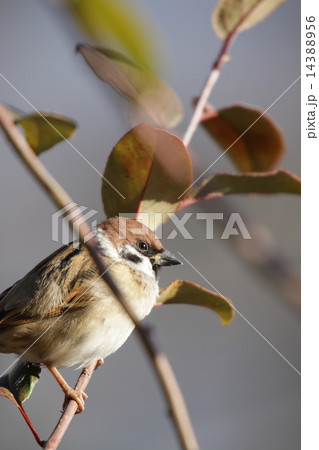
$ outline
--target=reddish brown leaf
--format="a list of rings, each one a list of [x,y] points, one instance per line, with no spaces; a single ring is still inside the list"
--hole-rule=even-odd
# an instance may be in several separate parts
[[[94,48],[81,45],[78,45],[77,49],[82,55],[87,63],[93,70],[99,78],[108,83],[116,90],[146,112],[155,124],[163,128],[172,128],[178,125],[183,116],[182,107],[179,99],[169,86],[161,79],[150,70],[140,67],[123,55],[110,49],[102,48]]]
[[[168,213],[175,213],[182,199],[177,198],[192,184],[192,165],[188,152],[180,139],[166,131],[154,128],[145,124],[141,124],[124,135],[114,148],[108,160],[104,174],[104,178],[116,188],[125,198],[123,198],[104,180],[102,187],[102,196],[105,211],[108,217],[124,214],[137,213],[137,218],[143,213],[149,213],[149,226],[154,229],[159,223],[168,219]],[[154,213],[160,213],[156,217]]]
[[[19,405],[11,391],[7,388],[2,386],[0,386],[0,396],[7,398],[13,402],[18,408],[19,406]]]
[[[290,172],[283,170],[269,172],[242,174],[228,174],[222,173],[214,175],[204,180],[201,185],[190,193],[187,200],[180,206],[185,207],[192,203],[212,198],[230,194],[271,194],[278,193],[301,194],[301,183],[299,178]]]
[[[222,148],[226,156],[230,157],[239,170],[243,172],[261,172],[271,170],[277,165],[283,154],[285,149],[283,135],[273,120],[259,109],[242,105],[237,105],[225,108],[218,111],[214,110],[211,106],[207,105],[201,122],[204,127]]]

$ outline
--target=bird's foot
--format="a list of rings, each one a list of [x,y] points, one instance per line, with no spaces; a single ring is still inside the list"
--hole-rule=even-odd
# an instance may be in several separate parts
[[[74,400],[78,406],[76,413],[80,413],[84,410],[85,400],[87,399],[87,395],[82,391],[78,389],[74,389],[70,387],[59,372],[55,366],[46,365],[47,367],[54,377],[60,386],[63,391],[65,395],[65,399],[63,405],[63,412],[66,407],[70,399]]]
[[[77,403],[78,407],[76,414],[83,412],[85,405],[85,400],[89,397],[83,391],[69,387],[63,392],[65,393],[65,397],[63,405],[63,410],[65,409],[70,399],[74,400]]]

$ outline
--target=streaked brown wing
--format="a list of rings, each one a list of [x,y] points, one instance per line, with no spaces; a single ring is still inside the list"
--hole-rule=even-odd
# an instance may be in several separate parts
[[[77,303],[77,307],[82,307],[85,296],[83,292],[83,285],[94,272],[94,267],[86,249],[81,245],[76,248],[71,244],[59,249],[42,261],[23,278],[0,295],[0,327],[4,327],[32,321],[49,316],[61,314],[73,302]],[[78,301],[75,297],[79,297]]]

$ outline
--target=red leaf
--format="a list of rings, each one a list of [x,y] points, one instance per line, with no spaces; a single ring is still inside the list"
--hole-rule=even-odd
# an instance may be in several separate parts
[[[87,63],[99,78],[108,83],[117,91],[126,97],[148,114],[155,124],[163,128],[172,128],[178,125],[182,118],[183,114],[181,103],[178,97],[166,83],[151,71],[140,67],[123,55],[110,49],[102,48],[94,48],[81,45],[78,45],[77,49],[82,55]]]
[[[222,173],[214,175],[204,180],[200,186],[191,191],[187,199],[181,204],[180,209],[200,201],[231,194],[271,194],[278,193],[301,194],[301,183],[299,178],[290,172],[283,170],[269,172],[240,174],[230,174]]]
[[[102,195],[105,211],[108,217],[136,213],[137,219],[143,213],[149,213],[149,220],[148,225],[154,230],[158,224],[168,219],[168,213],[175,213],[182,199],[177,198],[192,184],[192,165],[188,152],[180,139],[166,131],[154,128],[145,124],[141,124],[124,135],[114,148],[108,160],[104,174],[104,178],[114,186],[125,198],[121,197],[105,180],[102,186]]]
[[[212,107],[207,105],[201,122],[204,127],[223,149],[226,156],[230,157],[239,170],[243,172],[261,172],[273,169],[278,163],[284,152],[284,140],[281,132],[273,120],[259,109],[242,105],[237,105],[229,107],[216,111]]]

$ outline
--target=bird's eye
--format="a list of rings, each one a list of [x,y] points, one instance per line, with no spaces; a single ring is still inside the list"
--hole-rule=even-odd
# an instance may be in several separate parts
[[[147,251],[148,249],[148,244],[143,241],[139,241],[137,244],[137,247],[142,251]]]

